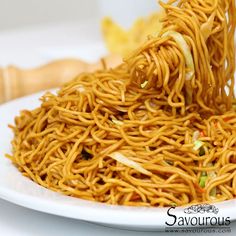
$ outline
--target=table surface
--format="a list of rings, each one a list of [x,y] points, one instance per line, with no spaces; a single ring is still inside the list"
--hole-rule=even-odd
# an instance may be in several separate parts
[[[97,49],[98,53],[98,57],[104,55],[106,52],[101,40],[101,36],[99,32],[99,25],[93,20],[87,22],[77,23],[75,22],[57,25],[38,26],[33,28],[1,32],[0,35],[0,65],[5,66],[11,64],[17,65],[23,67],[28,67],[37,66],[50,60],[68,57],[78,57],[90,61],[95,59],[90,57],[90,52],[83,52],[83,44],[91,44],[91,50]],[[168,235],[160,232],[139,232],[115,229],[80,221],[51,215],[38,212],[31,210],[0,200],[0,235],[9,236],[7,235],[28,236],[50,236],[54,235],[58,236],[71,235],[69,236],[92,235],[102,236],[111,235],[116,236],[121,235],[134,236],[157,235]],[[236,222],[231,222],[231,233],[224,233],[224,235],[235,235],[236,231]],[[21,54],[24,54],[24,59],[22,60]],[[197,235],[204,235],[200,233]]]

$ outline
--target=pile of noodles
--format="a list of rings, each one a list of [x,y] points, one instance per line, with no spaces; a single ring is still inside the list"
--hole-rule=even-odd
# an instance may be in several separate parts
[[[236,197],[236,116],[234,100],[234,72],[235,66],[234,33],[236,18],[235,0],[181,0],[160,3],[166,12],[163,22],[163,29],[158,37],[150,37],[145,44],[124,60],[123,64],[114,69],[82,74],[59,90],[57,95],[48,93],[43,96],[41,106],[33,111],[24,111],[15,119],[13,147],[13,155],[7,155],[23,174],[42,186],[67,195],[89,200],[121,205],[144,206],[157,206],[182,205],[191,203],[224,201]]]

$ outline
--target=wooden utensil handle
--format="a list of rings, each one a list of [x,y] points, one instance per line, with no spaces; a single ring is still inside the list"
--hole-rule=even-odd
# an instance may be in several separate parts
[[[59,86],[68,81],[72,79],[80,73],[85,72],[90,72],[99,69],[103,68],[103,63],[100,61],[94,64],[90,64],[78,59],[66,59],[55,61],[37,68],[24,70],[15,66],[9,66],[5,68],[0,68],[0,103],[2,103],[18,97],[33,93],[42,90],[54,88]],[[107,57],[103,59],[107,66],[108,67],[113,67],[117,65],[121,62],[121,57],[112,55]]]

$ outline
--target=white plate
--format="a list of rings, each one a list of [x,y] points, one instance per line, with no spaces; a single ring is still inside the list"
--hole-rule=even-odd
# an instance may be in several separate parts
[[[32,209],[39,211],[66,217],[122,228],[140,230],[151,230],[164,229],[166,226],[165,222],[169,222],[173,220],[173,218],[167,215],[167,208],[161,208],[128,207],[120,206],[113,206],[105,204],[92,202],[70,197],[64,196],[44,188],[36,184],[27,178],[22,176],[16,168],[11,163],[7,158],[4,158],[4,154],[11,152],[11,147],[10,143],[12,138],[12,131],[6,126],[10,123],[13,123],[14,116],[18,114],[21,109],[32,109],[40,104],[39,103],[38,99],[43,93],[39,93],[33,95],[18,99],[0,106],[0,198],[4,199],[10,202]],[[228,217],[232,220],[236,220],[236,200],[231,200],[229,201],[220,203],[215,205],[219,210],[217,217]],[[184,208],[172,209],[171,213],[177,215],[178,217],[185,216]],[[210,216],[214,216],[214,213],[206,213]]]

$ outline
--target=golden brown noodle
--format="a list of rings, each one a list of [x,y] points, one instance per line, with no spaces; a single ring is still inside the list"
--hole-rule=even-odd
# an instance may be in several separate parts
[[[41,107],[31,111],[22,111],[20,116],[15,119],[13,147],[13,156],[8,156],[23,174],[44,187],[75,197],[112,204],[139,206],[155,206],[182,205],[191,203],[220,201],[236,198],[236,113],[232,105],[234,98],[234,71],[235,67],[234,50],[235,6],[233,1],[181,0],[183,1],[171,1],[167,4],[161,3],[166,11],[163,30],[158,37],[150,39],[115,69],[82,74],[66,85],[55,95],[48,93],[43,96]],[[186,45],[185,52],[182,45]],[[192,53],[189,57],[188,49]]]

